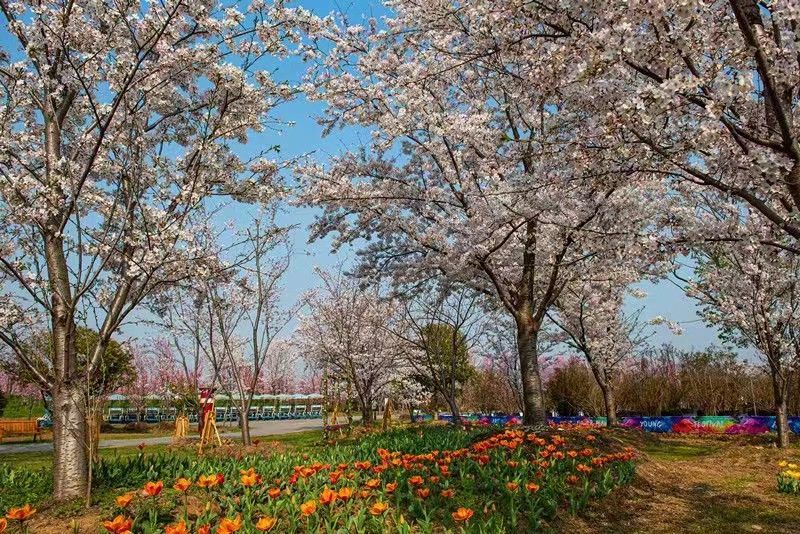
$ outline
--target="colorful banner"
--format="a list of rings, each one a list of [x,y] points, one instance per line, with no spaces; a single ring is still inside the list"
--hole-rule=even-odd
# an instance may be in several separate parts
[[[723,434],[745,434],[752,435],[776,431],[776,418],[772,416],[746,416],[658,416],[624,417],[620,418],[620,426],[628,428],[637,428],[650,432],[664,433]],[[521,423],[520,415],[464,414],[461,419],[474,424],[491,425],[512,425]],[[570,425],[605,426],[606,421],[605,417],[549,417],[550,425]],[[792,432],[800,435],[800,416],[789,417],[789,427]],[[419,414],[414,416],[414,421],[431,421],[434,417],[430,414]],[[438,419],[444,421],[452,421],[451,414],[438,414]]]

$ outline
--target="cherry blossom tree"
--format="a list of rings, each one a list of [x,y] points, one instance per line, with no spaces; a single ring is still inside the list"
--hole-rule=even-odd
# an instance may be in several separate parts
[[[402,345],[388,329],[391,323],[397,320],[401,311],[395,301],[383,298],[377,286],[365,287],[357,280],[344,274],[341,269],[331,272],[316,269],[321,286],[305,295],[303,312],[293,338],[308,365],[327,373],[327,378],[350,383],[356,395],[364,424],[371,424],[373,420],[373,407],[388,391],[389,385],[403,375]]]
[[[794,2],[759,2],[755,0],[731,0],[715,2],[686,2],[667,0],[600,3],[569,1],[556,3],[482,0],[426,5],[402,0],[390,3],[399,13],[397,25],[417,37],[427,24],[442,30],[435,49],[441,56],[449,44],[459,44],[454,62],[443,61],[434,73],[424,72],[431,83],[439,73],[455,70],[472,75],[482,65],[517,81],[509,95],[525,97],[530,108],[557,89],[567,106],[581,117],[580,128],[607,152],[604,156],[632,163],[626,170],[659,176],[677,191],[702,191],[705,201],[733,196],[775,227],[776,236],[790,238],[790,243],[771,241],[767,244],[793,248],[800,232],[796,214],[800,205],[800,131],[796,123],[800,102],[800,15]],[[724,238],[712,230],[698,226],[696,230],[705,237]],[[368,45],[352,45],[356,53]],[[409,72],[417,62],[403,65]]]
[[[260,381],[260,387],[263,393],[272,394],[284,393],[294,391],[296,387],[303,390],[297,393],[309,394],[314,393],[319,393],[319,385],[312,380],[297,380],[296,371],[300,358],[290,340],[284,339],[277,339],[269,347],[264,359]]]
[[[137,418],[145,412],[148,401],[164,392],[164,384],[161,379],[159,368],[155,363],[154,354],[139,344],[131,344],[130,349],[133,355],[133,366],[136,371],[134,380],[120,389],[137,412]]]
[[[734,197],[774,227],[776,238],[791,238],[789,245],[773,239],[768,244],[795,247],[793,243],[800,235],[796,212],[800,209],[800,133],[796,119],[800,106],[796,97],[800,83],[800,14],[793,2],[760,2],[753,0],[684,3],[671,0],[596,5],[585,10],[582,3],[564,3],[554,11],[538,6],[521,9],[513,22],[521,27],[539,24],[561,28],[569,37],[560,42],[558,55],[562,60],[570,58],[572,79],[581,84],[592,104],[603,103],[607,106],[595,115],[612,138],[622,139],[625,151],[635,153],[643,168],[659,172],[679,190],[703,191],[706,199]],[[705,229],[698,227],[699,233],[716,238]],[[544,49],[549,45],[539,41],[534,47]]]
[[[175,342],[176,336],[171,343],[165,338],[159,337],[152,341],[150,349],[154,357],[155,363],[160,371],[160,375],[163,382],[165,393],[176,401],[176,408],[181,411],[191,407],[197,407],[201,382],[204,377],[205,367],[199,353],[194,353],[190,359],[182,349],[184,346],[180,343]]]
[[[576,108],[580,93],[556,81],[566,66],[558,62],[547,76],[550,86],[526,83],[543,70],[542,60],[524,44],[495,49],[495,39],[538,32],[538,26],[522,28],[512,16],[522,8],[519,2],[476,2],[427,4],[399,0],[390,4],[397,14],[379,27],[373,20],[368,28],[324,21],[311,29],[304,55],[313,62],[306,87],[311,97],[328,103],[322,122],[329,129],[353,124],[371,130],[373,143],[335,158],[326,166],[311,164],[300,170],[305,202],[324,207],[315,235],[337,234],[336,243],[367,241],[358,275],[365,277],[390,276],[400,287],[436,278],[465,284],[496,299],[514,319],[526,424],[545,424],[544,400],[538,362],[537,341],[548,310],[579,271],[576,267],[603,247],[603,234],[624,230],[595,223],[603,211],[620,212],[618,205],[633,206],[652,191],[638,187],[639,176],[628,171],[635,164],[621,151],[607,151],[595,136],[604,132],[588,119],[591,110]]]
[[[648,338],[647,324],[640,321],[641,310],[630,313],[624,312],[624,297],[626,293],[626,285],[619,286],[615,281],[586,279],[580,284],[575,284],[563,292],[551,318],[568,336],[567,343],[577,350],[584,356],[601,391],[608,426],[615,426],[618,422],[616,401],[614,391],[616,374],[618,370]]]
[[[5,29],[16,44],[0,51],[0,206],[3,222],[0,237],[0,274],[2,278],[0,337],[24,364],[31,361],[16,333],[25,322],[50,323],[55,359],[51,375],[36,374],[37,382],[52,395],[54,410],[54,496],[58,501],[83,495],[87,487],[86,434],[76,362],[75,336],[77,314],[88,311],[101,338],[90,358],[89,372],[96,368],[115,330],[148,295],[178,280],[206,275],[217,266],[198,237],[207,221],[206,198],[229,193],[245,201],[270,197],[275,165],[260,156],[245,161],[233,151],[232,142],[245,142],[249,131],[263,129],[273,106],[291,95],[290,88],[273,82],[269,74],[255,68],[258,57],[283,53],[286,33],[266,8],[254,8],[249,15],[211,2],[97,3],[82,1],[0,2]]]
[[[781,240],[773,229],[751,211],[744,224],[749,230],[750,239],[706,245],[695,252],[697,263],[692,278],[677,277],[685,283],[687,294],[698,300],[702,307],[702,316],[708,322],[721,328],[724,335],[731,341],[742,345],[755,347],[766,361],[772,383],[774,406],[777,417],[778,445],[784,447],[788,442],[787,395],[791,365],[797,361],[800,346],[797,327],[800,316],[800,257],[787,250],[762,244],[766,242]]]

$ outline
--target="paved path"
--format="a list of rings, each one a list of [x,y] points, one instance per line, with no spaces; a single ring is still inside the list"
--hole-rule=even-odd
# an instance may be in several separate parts
[[[317,430],[322,428],[322,419],[309,419],[305,420],[250,421],[251,437],[278,435],[311,430]],[[168,444],[173,441],[169,435],[159,437],[150,437],[122,439],[105,438],[100,440],[100,448],[132,447],[142,443],[146,445],[157,445]],[[52,442],[32,443],[20,443],[0,444],[0,458],[5,454],[32,452],[51,452],[53,447]],[[236,426],[226,427],[220,424],[219,429],[222,438],[237,438],[241,435]]]

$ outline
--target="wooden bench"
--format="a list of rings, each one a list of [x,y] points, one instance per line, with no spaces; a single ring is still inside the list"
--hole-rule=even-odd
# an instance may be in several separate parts
[[[20,435],[33,435],[33,441],[35,442],[36,438],[40,436],[40,430],[36,419],[0,419],[0,444],[5,436]]]

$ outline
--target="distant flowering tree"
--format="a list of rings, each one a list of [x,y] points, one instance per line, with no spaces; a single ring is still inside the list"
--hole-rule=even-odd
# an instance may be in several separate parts
[[[329,378],[348,383],[352,385],[365,425],[373,422],[373,408],[388,392],[389,386],[405,373],[401,356],[402,343],[386,328],[399,317],[401,311],[397,303],[383,298],[378,287],[362,287],[359,281],[345,275],[341,270],[333,273],[316,269],[321,285],[304,296],[304,310],[293,338],[308,365],[327,374]]]
[[[319,384],[313,380],[313,377],[304,377],[304,380],[297,380],[296,369],[300,359],[291,341],[286,339],[280,339],[274,341],[267,350],[261,372],[259,389],[262,393],[275,394],[293,392],[306,394],[319,393]]]
[[[614,392],[617,372],[634,354],[638,347],[642,346],[648,337],[647,324],[640,320],[641,310],[628,313],[624,310],[625,285],[619,286],[607,280],[586,280],[580,284],[575,284],[563,292],[551,318],[567,335],[566,342],[580,352],[588,364],[602,394],[608,427],[618,424],[616,399]]]
[[[133,366],[136,371],[135,379],[120,389],[135,409],[138,417],[145,412],[149,401],[162,395],[165,389],[165,383],[162,379],[155,355],[140,344],[129,344],[133,357]]]
[[[702,304],[701,315],[710,324],[719,327],[730,342],[755,347],[766,361],[772,383],[774,406],[777,417],[778,445],[784,448],[788,443],[788,414],[787,403],[791,369],[800,356],[800,331],[797,326],[800,321],[800,257],[792,252],[762,243],[779,239],[772,227],[751,214],[745,225],[749,230],[750,239],[727,243],[709,244],[696,250],[697,265],[693,277],[683,280],[688,294]]]
[[[225,193],[246,201],[271,197],[275,165],[260,156],[248,162],[234,154],[234,142],[245,142],[249,131],[264,129],[270,110],[292,93],[254,65],[259,57],[283,53],[286,34],[267,8],[254,6],[250,23],[239,9],[206,2],[102,3],[83,1],[0,2],[4,34],[10,36],[0,53],[0,203],[0,311],[0,337],[54,400],[54,496],[57,501],[85,495],[87,486],[87,447],[75,342],[78,314],[87,313],[100,337],[89,359],[88,371],[97,367],[116,329],[145,298],[168,285],[192,277],[203,277],[218,267],[201,238],[210,213],[205,210],[209,198]],[[53,340],[53,373],[45,376],[35,369],[18,333],[30,323],[48,323]]]
[[[274,212],[270,210],[266,216],[253,219],[239,234],[239,244],[230,250],[233,255],[223,276],[196,280],[186,292],[175,292],[171,314],[185,305],[187,300],[192,301],[193,317],[178,319],[190,346],[198,348],[209,367],[209,386],[220,385],[224,391],[234,399],[240,414],[239,423],[244,444],[250,444],[249,422],[247,418],[254,396],[263,386],[265,368],[277,366],[273,360],[288,361],[275,354],[273,344],[294,315],[297,306],[285,306],[282,302],[282,284],[289,267],[291,252],[288,239],[289,229],[277,226],[274,221]]]

